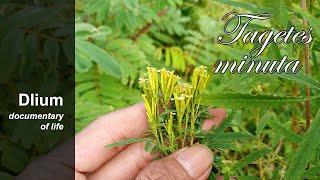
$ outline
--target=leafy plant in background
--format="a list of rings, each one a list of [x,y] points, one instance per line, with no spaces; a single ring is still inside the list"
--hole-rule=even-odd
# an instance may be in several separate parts
[[[48,0],[45,1],[1,1],[0,9],[1,13],[0,30],[0,52],[1,56],[0,77],[1,100],[0,109],[0,179],[12,179],[17,175],[32,161],[45,154],[55,146],[68,137],[72,137],[74,128],[72,119],[74,112],[73,102],[74,94],[72,90],[74,87],[74,28],[73,6],[73,1],[57,0],[52,1]],[[39,129],[40,125],[48,122],[34,121],[20,121],[8,120],[8,114],[14,112],[20,112],[37,113],[46,112],[59,113],[63,112],[66,118],[64,118],[64,131],[57,133],[52,132],[45,133]],[[45,107],[40,108],[28,107],[18,107],[17,95],[22,92],[27,93],[32,93],[36,92],[44,96],[53,96],[57,95],[62,96],[65,100],[63,110],[56,107],[51,108]]]
[[[310,26],[319,27],[319,0],[307,1],[306,8],[300,7],[300,1],[265,1],[255,0],[251,1],[219,0],[209,1],[205,0],[193,1],[171,0],[163,1],[131,0],[108,1],[100,0],[95,1],[79,0],[76,3],[76,118],[77,130],[83,128],[92,120],[101,115],[113,110],[141,101],[138,77],[143,75],[147,66],[172,70],[185,81],[189,80],[195,67],[202,65],[210,67],[219,59],[238,59],[243,56],[253,48],[239,43],[232,46],[223,46],[215,43],[218,35],[222,32],[223,23],[220,19],[226,13],[232,11],[252,13],[272,13],[272,19],[264,24],[258,23],[251,24],[248,29],[268,29],[281,30],[293,25],[300,29],[304,28],[303,20],[308,21]],[[284,178],[289,179],[319,179],[320,152],[319,142],[319,112],[320,103],[319,98],[320,85],[319,56],[319,30],[314,27],[315,31],[313,43],[305,50],[303,46],[298,46],[290,44],[278,46],[272,45],[258,58],[263,60],[270,59],[278,59],[285,55],[297,59],[303,59],[306,51],[310,52],[310,73],[267,75],[260,75],[252,74],[248,75],[218,74],[212,76],[202,102],[205,106],[217,106],[227,108],[229,116],[220,127],[202,138],[202,142],[214,149],[215,159],[211,177],[222,176],[228,177],[274,179]],[[311,116],[312,122],[310,128],[306,128],[306,116]],[[305,100],[310,100],[311,104],[310,108],[306,108]],[[310,94],[305,90],[310,88]],[[308,151],[309,155],[303,154]]]

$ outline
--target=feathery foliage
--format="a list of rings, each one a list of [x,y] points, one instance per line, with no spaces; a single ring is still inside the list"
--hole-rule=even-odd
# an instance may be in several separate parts
[[[195,137],[198,141],[209,146],[215,154],[214,167],[212,171],[212,177],[221,176],[243,179],[257,177],[261,179],[282,179],[286,176],[290,178],[319,178],[318,167],[320,163],[319,148],[314,149],[317,139],[311,137],[310,132],[316,133],[314,125],[308,131],[305,126],[306,115],[304,101],[309,98],[306,92],[306,86],[310,88],[311,101],[310,114],[315,124],[316,114],[320,106],[319,96],[320,88],[320,68],[319,64],[320,54],[320,42],[318,26],[319,22],[319,0],[308,1],[307,11],[300,8],[300,2],[286,0],[282,1],[270,0],[272,1],[216,0],[212,1],[206,0],[193,1],[173,0],[158,1],[138,0],[129,1],[125,0],[110,1],[98,0],[94,1],[84,0],[76,0],[76,41],[81,43],[76,43],[76,122],[78,131],[84,127],[98,116],[143,100],[141,96],[141,87],[139,83],[139,77],[146,73],[146,67],[165,68],[182,78],[178,81],[186,82],[191,80],[194,68],[203,65],[211,68],[217,60],[230,59],[240,59],[255,46],[238,43],[229,46],[219,45],[216,41],[218,35],[223,34],[224,23],[221,19],[226,13],[233,11],[251,13],[271,13],[271,19],[262,23],[254,20],[248,25],[248,30],[271,30],[280,31],[293,25],[298,29],[305,29],[301,19],[306,18],[310,26],[314,27],[313,41],[310,45],[310,60],[311,74],[307,74],[302,70],[296,74],[263,75],[251,74],[214,74],[208,82],[201,104],[207,106],[227,108],[228,118],[211,132],[207,133],[198,133]],[[292,44],[280,45],[271,44],[259,58],[262,60],[279,59],[285,55],[294,59],[303,59],[305,49],[301,46]],[[170,113],[164,112],[160,119],[162,125],[170,120]],[[179,134],[171,135],[171,144],[174,148],[165,152],[171,152],[177,148],[173,143]],[[307,153],[301,154],[302,150],[306,152],[311,151],[315,154],[311,158]],[[161,125],[161,133],[168,135],[166,129]],[[161,96],[157,98],[168,100],[170,94],[165,97]],[[172,120],[178,120],[175,114]],[[154,127],[154,132],[160,127]],[[233,168],[237,163],[239,168]],[[31,41],[33,37],[26,38]],[[299,154],[299,159],[294,157]],[[305,144],[311,144],[307,148]]]

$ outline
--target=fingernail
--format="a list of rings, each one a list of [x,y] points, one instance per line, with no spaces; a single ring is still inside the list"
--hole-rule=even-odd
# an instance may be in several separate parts
[[[212,163],[213,157],[211,150],[205,146],[198,144],[200,145],[195,145],[186,149],[180,153],[176,155],[176,159],[181,166],[187,171],[192,178],[196,178],[200,177],[203,173],[205,173],[208,168],[211,167]]]

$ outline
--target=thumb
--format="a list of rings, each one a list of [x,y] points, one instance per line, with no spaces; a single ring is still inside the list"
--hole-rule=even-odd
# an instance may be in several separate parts
[[[182,149],[178,151],[163,159],[158,160],[153,162],[139,173],[136,179],[139,180],[153,180],[157,179],[170,180],[189,180],[196,179],[198,180],[207,179],[211,171],[213,156],[211,150],[206,147],[206,146],[198,144],[187,148]]]

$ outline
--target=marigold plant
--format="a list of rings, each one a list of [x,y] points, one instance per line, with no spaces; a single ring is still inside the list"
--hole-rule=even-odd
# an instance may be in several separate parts
[[[163,155],[167,155],[183,147],[194,144],[196,141],[196,135],[199,133],[202,121],[207,114],[206,111],[207,107],[200,105],[202,98],[210,76],[207,71],[205,66],[200,66],[194,70],[191,80],[191,83],[182,82],[179,77],[175,75],[173,71],[169,71],[163,68],[160,70],[153,68],[147,68],[147,73],[144,77],[140,78],[140,83],[142,87],[143,93],[142,95],[146,109],[150,130],[152,134],[152,140],[156,146],[157,150],[161,152]]]

